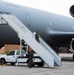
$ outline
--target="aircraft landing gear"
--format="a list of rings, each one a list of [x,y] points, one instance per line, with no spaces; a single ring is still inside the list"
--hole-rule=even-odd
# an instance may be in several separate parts
[[[74,59],[74,53],[73,55],[73,61]]]

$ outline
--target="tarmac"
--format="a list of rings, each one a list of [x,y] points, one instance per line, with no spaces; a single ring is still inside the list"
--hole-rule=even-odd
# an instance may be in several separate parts
[[[45,65],[44,67],[37,67],[37,66],[30,68],[28,68],[27,64],[20,64],[17,66],[11,66],[10,64],[4,65],[0,65],[0,75],[74,75],[74,61],[72,59],[72,54],[59,54],[59,55],[62,59],[62,66],[60,67],[49,68],[49,67]]]

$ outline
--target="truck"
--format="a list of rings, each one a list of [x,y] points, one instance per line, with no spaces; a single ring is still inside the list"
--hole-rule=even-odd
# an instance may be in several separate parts
[[[29,65],[29,61],[30,63],[29,58],[29,54],[24,50],[19,51],[21,50],[13,50],[8,53],[6,54],[1,54],[0,57],[0,61],[1,65],[8,63],[12,64],[10,65],[15,65],[16,62],[16,64],[21,63],[27,63],[29,67],[32,65]],[[35,55],[33,57],[33,66],[35,65],[39,65],[37,66],[42,67],[44,64],[43,60],[39,57],[39,56]]]

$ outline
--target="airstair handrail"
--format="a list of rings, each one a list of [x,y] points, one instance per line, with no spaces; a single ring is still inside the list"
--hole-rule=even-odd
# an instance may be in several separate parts
[[[49,45],[40,37],[39,40],[40,38],[40,43],[45,49],[46,47],[46,51],[47,50],[52,54],[53,54],[54,57],[59,59],[59,58],[58,54],[54,51],[52,47]]]

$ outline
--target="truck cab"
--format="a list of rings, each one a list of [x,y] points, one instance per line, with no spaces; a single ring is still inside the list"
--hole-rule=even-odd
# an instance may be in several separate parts
[[[9,52],[10,53],[0,55],[0,60],[1,64],[10,63],[12,64],[10,65],[14,65],[15,64],[17,60],[20,55],[20,52],[22,56],[23,54],[24,56],[25,52],[24,50],[19,51],[21,50],[13,50]]]

